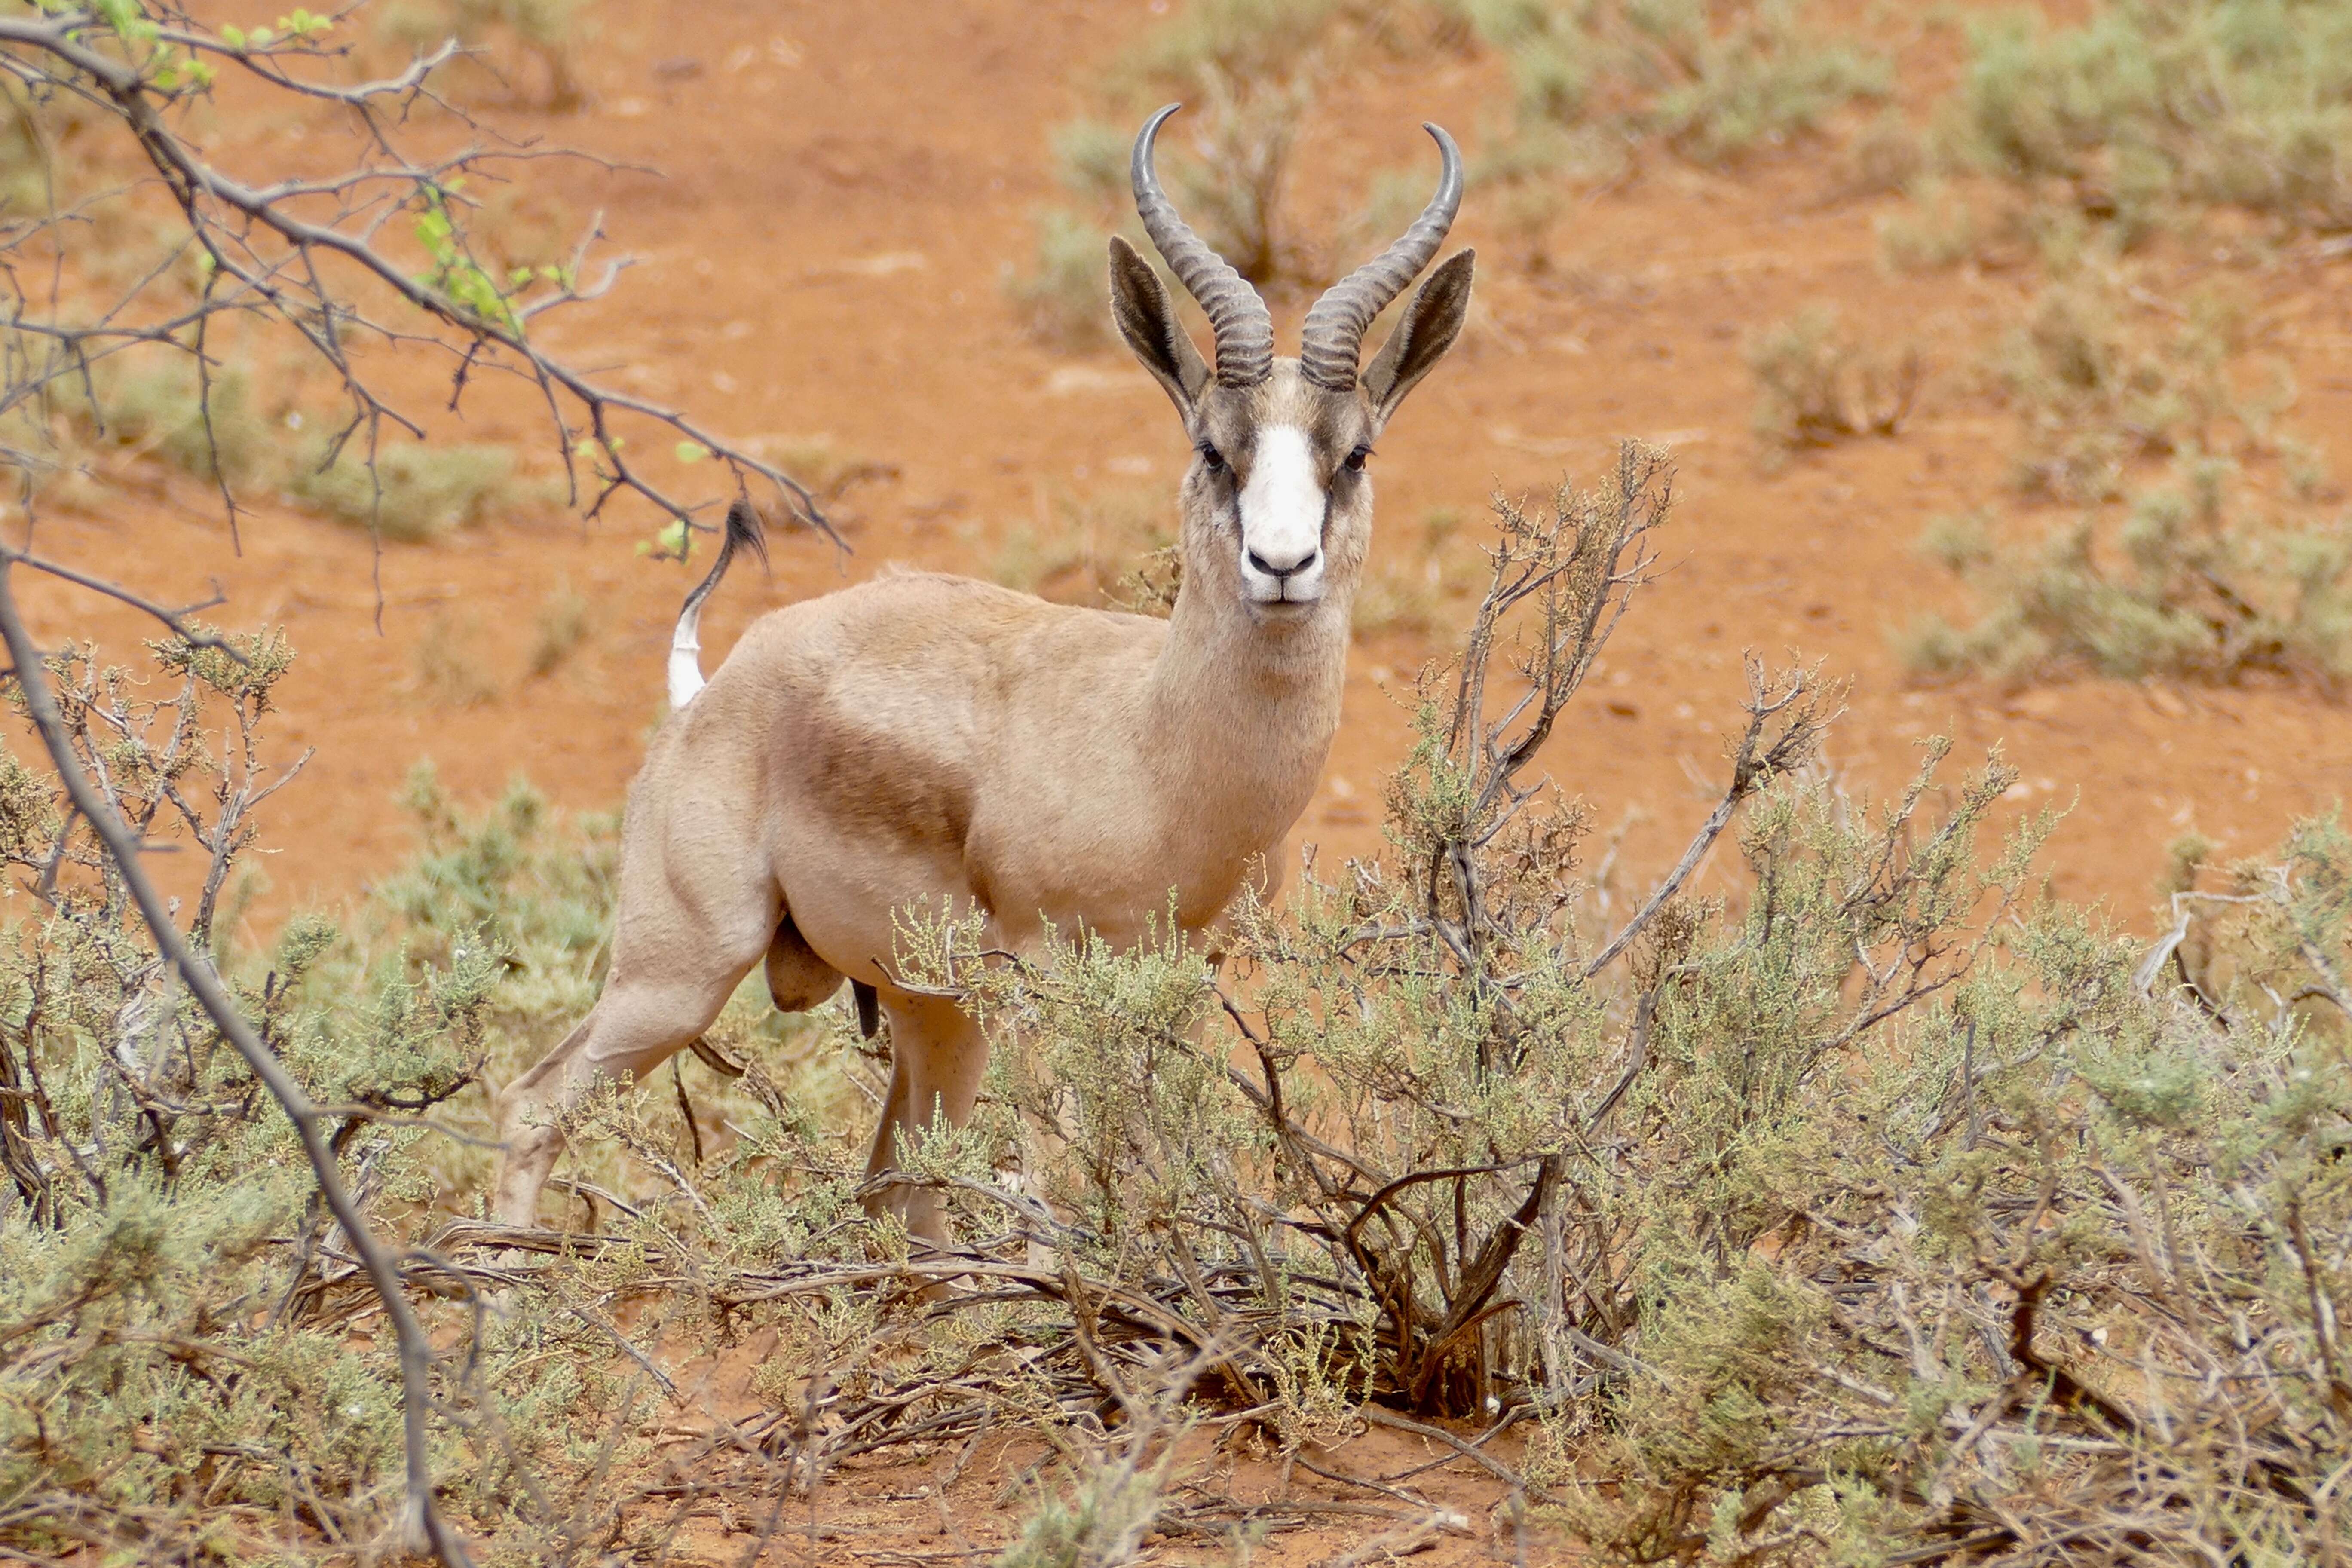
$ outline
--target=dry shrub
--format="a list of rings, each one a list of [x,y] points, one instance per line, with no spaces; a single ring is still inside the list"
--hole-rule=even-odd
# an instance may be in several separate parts
[[[329,441],[310,442],[289,467],[284,480],[289,496],[299,504],[338,520],[366,527],[391,540],[419,543],[482,521],[506,505],[550,499],[546,487],[524,487],[514,480],[514,453],[499,446],[386,442],[372,457],[347,441],[339,451]]]
[[[1556,4],[1542,0],[1455,0],[1477,37],[1506,54],[1517,90],[1521,134],[1540,126],[1594,129],[1616,139],[1654,138],[1691,161],[1712,166],[1815,132],[1832,110],[1857,98],[1884,96],[1891,81],[1885,61],[1848,44],[1825,38],[1804,24],[1800,5],[1778,0],[1730,5],[1702,0],[1628,0],[1622,4]]]
[[[2296,525],[2250,514],[2225,461],[2204,459],[2185,463],[2174,484],[2141,493],[2110,539],[2084,518],[2053,530],[2039,543],[2014,550],[1996,549],[1981,520],[1947,520],[1930,527],[1927,552],[1972,587],[1982,613],[1964,629],[1931,615],[1908,629],[1900,647],[1908,664],[1926,674],[1975,671],[2015,680],[2086,673],[2134,679],[2155,675],[2222,682],[2265,671],[2333,689],[2352,668],[2352,531],[2340,522]]]
[[[203,478],[238,486],[249,483],[267,471],[278,439],[272,419],[285,411],[256,407],[253,375],[241,365],[216,365],[205,378],[185,354],[156,355],[118,352],[94,360],[83,374],[70,373],[0,413],[0,435],[26,492],[87,505],[106,495],[129,467],[151,457]],[[50,351],[12,332],[4,350],[10,366],[38,364]]]
[[[1060,1295],[1093,1290],[1104,1347],[1210,1346],[1203,1395],[1252,1408],[1294,1446],[1360,1401],[1426,1412],[1528,1411],[1540,1425],[1528,1494],[1606,1560],[2123,1562],[2158,1555],[2298,1560],[2352,1521],[2331,1480],[2348,1438],[2333,1323],[2352,1278],[2340,1239],[2352,1232],[2352,1103],[2338,1003],[2319,1022],[2261,996],[2328,994],[2352,933],[2352,853],[2326,824],[2301,828],[2256,920],[2281,968],[2216,1009],[2151,986],[2159,962],[2030,892],[2044,819],[1983,857],[1978,831],[2015,773],[1995,760],[1928,811],[1943,746],[1887,807],[1848,799],[1804,763],[1827,716],[1802,674],[1756,683],[1722,809],[1748,869],[1736,894],[1695,898],[1674,879],[1622,925],[1600,924],[1574,868],[1580,816],[1513,783],[1521,742],[1539,741],[1641,570],[1640,542],[1664,474],[1632,458],[1620,485],[1543,516],[1503,507],[1506,552],[1457,679],[1423,710],[1422,747],[1391,789],[1393,863],[1306,876],[1288,916],[1244,910],[1223,973],[1173,936],[1126,955],[1080,942],[986,970],[957,928],[919,921],[904,930],[910,971],[961,991],[1008,1029],[975,1127],[935,1139],[908,1163],[950,1194],[971,1238],[1016,1232],[1055,1249],[1055,1268],[992,1268]],[[1496,726],[1485,717],[1484,678],[1513,603],[1528,610],[1529,702]],[[1083,1380],[1084,1343],[1032,1360]],[[1024,1149],[1025,1189],[999,1176],[1010,1146]]]
[[[385,442],[370,461],[364,431],[300,434],[312,422],[289,400],[259,405],[254,374],[243,364],[222,364],[201,375],[191,356],[174,350],[163,357],[117,353],[94,363],[86,380],[70,374],[0,416],[25,482],[38,492],[62,476],[74,475],[91,491],[77,499],[86,505],[119,479],[126,465],[152,458],[240,494],[267,487],[298,508],[380,531],[388,539],[419,543],[482,521],[504,507],[549,505],[555,498],[549,486],[518,480],[513,451],[500,446]]]
[[[1931,140],[1933,173],[1913,184],[1912,211],[1882,221],[1885,254],[1897,267],[1935,267],[2044,247],[2052,235],[2086,226],[2115,248],[2134,248],[2161,232],[2195,229],[2210,208],[2234,208],[2269,219],[2278,235],[2333,230],[2352,220],[2352,26],[2336,6],[2305,0],[2189,0],[2179,5],[2122,0],[2094,7],[2080,23],[2061,26],[2023,7],[2000,11],[1969,25],[1969,61],[1953,94],[1939,106]],[[1990,187],[1964,196],[1942,175],[1976,174]]]
[[[1769,1258],[1691,1258],[1654,1296],[1652,1327],[1596,1465],[1623,1489],[1580,1489],[1570,1512],[1610,1556],[1648,1561],[1687,1552],[1767,1562],[1824,1561],[1853,1552],[2009,1563],[2317,1560],[2348,1521],[2333,1478],[2349,1436],[2333,1320],[2348,1284],[2340,1242],[2351,1219],[2340,1017],[2321,1033],[2251,1017],[2225,1025],[2191,1002],[2148,990],[2153,967],[2069,911],[2045,910],[2021,927],[2012,963],[1985,966],[1953,988],[1901,1056],[1847,1083],[1804,1140],[1772,1139],[1740,1153],[1780,1168],[1792,1201]],[[2277,868],[2338,952],[2344,933],[2338,834],[2332,864]]]
[[[1919,354],[1912,346],[1891,355],[1867,347],[1842,325],[1833,308],[1816,306],[1759,336],[1748,348],[1746,359],[1760,388],[1753,425],[1759,437],[1782,451],[1829,445],[1862,435],[1894,436],[1910,411],[1920,373]]]
[[[0,761],[0,856],[16,912],[0,933],[0,1556],[354,1563],[395,1556],[402,1475],[401,1373],[367,1284],[311,1187],[294,1131],[159,959],[110,863],[46,779]],[[686,1126],[646,1131],[642,1100],[610,1093],[597,1109],[635,1142],[591,1143],[567,1173],[572,1191],[624,1235],[583,1237],[577,1265],[541,1271],[527,1302],[495,1317],[477,1291],[501,1277],[440,1247],[455,1201],[487,1175],[488,1149],[437,1131],[488,1131],[481,1078],[509,1078],[591,1001],[616,875],[616,821],[561,825],[526,786],[476,820],[460,814],[425,771],[408,792],[425,841],[414,865],[378,886],[348,929],[306,914],[229,976],[239,1003],[287,1070],[331,1115],[331,1148],[373,1229],[398,1240],[415,1309],[434,1332],[432,1461],[439,1500],[486,1564],[584,1561],[615,1539],[633,1490],[668,1479],[644,1418],[673,1384],[614,1323],[619,1307],[648,1346],[710,1343],[709,1298],[674,1317],[643,1260],[679,1243],[674,1219],[639,1174],[658,1168],[710,1185],[707,1214],[729,1267],[814,1250],[799,1222],[835,1228],[856,1186],[845,1152],[811,1148],[792,1128],[814,1118],[848,1119],[821,1086],[796,1100],[788,1031],[735,1006],[710,1033],[713,1051],[762,1056],[745,1089],[704,1090],[705,1127],[812,1170],[834,1159],[844,1173],[783,1204],[765,1161],[743,1157],[749,1182],[697,1168]],[[290,774],[265,761],[271,694],[290,663],[282,640],[238,637],[224,650],[165,640],[145,681],[96,667],[80,648],[51,661],[58,700],[84,766],[144,842],[191,847],[208,868],[201,894],[177,910],[197,950],[221,952],[218,893],[255,839],[253,810]]]
[[[535,637],[527,662],[529,675],[540,679],[554,672],[572,657],[590,632],[592,609],[588,600],[572,589],[567,579],[561,579],[544,600],[537,615]]]
[[[1973,589],[1979,615],[1964,627],[1937,614],[1918,619],[1895,639],[1905,662],[1926,674],[1978,671],[2013,680],[2086,673],[2231,681],[2263,671],[2332,688],[2351,667],[2352,605],[2343,579],[2352,542],[2341,522],[2315,510],[2331,491],[2323,458],[2280,426],[2294,389],[2284,363],[2255,353],[2247,300],[2226,284],[2201,286],[2177,301],[2158,295],[2138,266],[2099,256],[2096,245],[2022,303],[2018,321],[1990,361],[1990,382],[2019,421],[2011,483],[2027,502],[2057,500],[2085,510],[2030,529],[2013,528],[2015,546],[1996,549],[1987,518],[1941,522],[1929,529],[1927,552]]]
[[[1058,602],[1132,610],[1164,616],[1171,610],[1181,567],[1175,549],[1173,511],[1167,492],[1155,485],[1109,487],[1056,501],[1055,525],[1044,531],[1015,525],[999,546],[990,574],[999,583]]]
[[[1358,588],[1351,621],[1353,635],[1360,639],[1397,631],[1423,637],[1440,629],[1441,616],[1484,586],[1476,555],[1460,542],[1461,515],[1448,508],[1428,511],[1417,531],[1399,530],[1378,544]]]
[[[1641,122],[1685,155],[1703,163],[1721,163],[1756,148],[1778,146],[1820,127],[1828,112],[1858,97],[1880,97],[1889,89],[1886,63],[1851,47],[1811,35],[1795,19],[1797,7],[1767,2],[1718,22],[1706,4],[1627,6],[1628,19],[1654,40],[1633,74],[1651,74],[1667,83],[1653,101]],[[1662,13],[1666,19],[1654,24],[1646,17]]]
[[[111,861],[47,780],[11,760],[0,764],[0,847],[16,910],[0,946],[0,1550],[38,1561],[85,1552],[150,1562],[260,1549],[271,1535],[367,1541],[382,1531],[400,1494],[399,1373],[390,1346],[350,1326],[364,1301],[338,1232],[324,1223],[294,1131],[157,955]],[[472,1081],[498,962],[478,943],[438,969],[369,965],[350,956],[328,921],[296,920],[239,991],[242,1004],[289,1072],[341,1116],[332,1142],[354,1192],[381,1205],[418,1134],[410,1122]],[[282,639],[252,636],[217,648],[159,641],[150,686],[69,648],[48,664],[75,749],[114,807],[150,843],[178,838],[207,864],[203,893],[178,912],[199,952],[213,945],[217,892],[255,835],[250,812],[292,775],[257,754],[273,690],[291,663]]]
[[[1283,181],[1297,130],[1313,105],[1326,37],[1337,24],[1353,21],[1340,6],[1319,0],[1192,0],[1116,61],[1097,89],[1099,99],[1120,106],[1116,121],[1087,117],[1063,125],[1053,135],[1057,173],[1080,205],[1039,212],[1034,260],[1026,269],[1006,269],[1003,289],[1034,337],[1068,351],[1107,346],[1112,342],[1104,271],[1105,241],[1114,229],[1143,240],[1131,210],[1127,153],[1134,131],[1126,110],[1137,104],[1181,98],[1188,109],[1173,137],[1160,146],[1160,172],[1190,224],[1245,278],[1259,285],[1316,270],[1284,230],[1280,213]]]
[[[1925,172],[1911,180],[1906,187],[1909,199],[1904,207],[1880,216],[1874,221],[1881,255],[1887,266],[1897,271],[1928,270],[1956,266],[1977,257],[1984,247],[1987,220],[1959,187],[1941,175]]]
[[[1281,191],[1300,122],[1315,98],[1312,79],[1297,68],[1273,80],[1244,88],[1219,72],[1202,71],[1195,88],[1203,114],[1189,136],[1194,157],[1172,161],[1170,175],[1181,208],[1213,249],[1251,282],[1264,286],[1286,272],[1296,277],[1311,269],[1282,230]]]
[[[1971,28],[1972,56],[1955,103],[1956,134],[1964,151],[1984,168],[2131,234],[2146,232],[2184,207],[2229,205],[2271,215],[2287,224],[2328,229],[2352,220],[2352,118],[2344,106],[2352,90],[2352,20],[2338,6],[2307,0],[2200,0],[2162,5],[2126,0],[2098,7],[2079,26],[2052,28],[2026,11],[2004,12]]]
[[[1034,257],[1027,269],[1005,268],[1000,282],[1025,328],[1040,342],[1056,349],[1075,352],[1108,346],[1113,340],[1105,257],[1108,231],[1066,209],[1050,209],[1037,216]]]
[[[558,112],[576,110],[586,100],[576,58],[583,0],[396,0],[374,11],[374,33],[381,41],[410,54],[424,55],[450,38],[470,46],[510,42],[537,61],[545,80],[525,95],[542,108]],[[497,72],[463,56],[442,74],[457,78],[471,93],[498,89],[502,95],[514,92],[514,84]]]
[[[1164,179],[1202,237],[1253,283],[1322,283],[1394,236],[1428,198],[1425,164],[1376,173],[1363,205],[1326,246],[1290,231],[1282,192],[1293,142],[1315,111],[1321,83],[1371,52],[1422,58],[1425,35],[1447,48],[1483,45],[1505,55],[1517,94],[1517,125],[1472,162],[1471,181],[1498,193],[1508,235],[1531,266],[1548,265],[1547,234],[1567,200],[1562,185],[1621,178],[1631,144],[1654,141],[1696,162],[1716,165],[1815,131],[1840,104],[1887,90],[1885,62],[1805,28],[1793,3],[1711,4],[1705,0],[1592,5],[1559,0],[1440,0],[1396,5],[1250,0],[1192,0],[1112,67],[1101,93],[1112,117],[1072,121],[1054,136],[1057,168],[1079,203],[1039,213],[1034,260],[1003,275],[1006,295],[1037,338],[1060,348],[1087,349],[1109,343],[1100,257],[1112,229],[1133,231],[1126,168],[1134,112],[1175,97],[1189,108],[1163,152]]]
[[[2221,285],[2198,289],[2178,308],[2158,299],[2130,269],[2094,264],[2048,284],[2028,302],[1993,363],[1999,388],[2023,427],[2014,481],[2024,493],[2084,502],[2114,499],[2134,463],[2194,451],[2244,457],[2289,451],[2274,432],[2275,418],[2293,400],[2293,384],[2283,362],[2246,365],[2250,309],[2239,292]]]
[[[1926,173],[1927,156],[1922,139],[1901,110],[1891,105],[1854,135],[1844,150],[1847,165],[1846,187],[1855,195],[1880,195],[1906,191]]]
[[[101,390],[97,403],[86,410],[93,439],[108,440],[136,454],[153,454],[202,479],[224,479],[233,484],[249,481],[265,464],[274,444],[268,415],[252,407],[251,375],[240,368],[217,369],[206,382],[187,360],[176,356],[165,365],[133,368],[117,360],[95,378]]]
[[[497,701],[502,691],[492,671],[481,619],[478,614],[437,609],[426,623],[412,657],[418,688],[435,709],[462,709],[485,706]]]

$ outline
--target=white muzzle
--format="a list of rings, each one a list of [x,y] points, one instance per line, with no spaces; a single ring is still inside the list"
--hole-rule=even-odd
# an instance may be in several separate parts
[[[1294,426],[1273,426],[1258,437],[1251,474],[1239,498],[1242,577],[1248,598],[1258,604],[1314,604],[1322,596],[1326,582],[1322,534],[1329,500],[1305,431]]]

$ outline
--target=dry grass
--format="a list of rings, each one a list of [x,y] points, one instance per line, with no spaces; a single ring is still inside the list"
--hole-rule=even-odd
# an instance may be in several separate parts
[[[2226,280],[2199,288],[2178,305],[2153,293],[2127,266],[2091,264],[2047,284],[2025,307],[2022,321],[1999,349],[1993,366],[2000,392],[2021,422],[2024,447],[2016,467],[2016,483],[2023,493],[2076,501],[2114,500],[2135,466],[2193,451],[2248,458],[2283,454],[2276,419],[2293,401],[2294,386],[2282,361],[2252,355],[2246,294]]]
[[[486,706],[497,701],[502,692],[501,683],[495,677],[480,616],[472,611],[436,611],[415,647],[414,661],[417,687],[434,707],[461,709]]]
[[[584,597],[573,590],[567,580],[560,578],[541,605],[535,618],[535,635],[526,664],[529,676],[535,679],[549,676],[567,663],[587,639],[592,626],[592,607]]]
[[[1055,502],[1052,524],[1044,527],[1014,526],[1000,544],[989,574],[998,583],[1059,602],[1164,615],[1172,605],[1177,580],[1173,504],[1163,486],[1139,484],[1108,487]]]
[[[292,462],[284,479],[288,495],[298,504],[332,518],[372,529],[389,540],[418,543],[488,519],[502,508],[544,499],[544,487],[524,487],[514,477],[514,454],[505,447],[389,442],[369,458],[348,445],[330,461],[324,443],[314,444]]]
[[[1921,373],[1921,357],[1915,346],[1889,352],[1866,346],[1843,326],[1832,307],[1813,307],[1756,338],[1748,348],[1747,362],[1759,386],[1753,429],[1767,445],[1783,454],[1867,435],[1892,437],[1899,431],[1914,403]]]

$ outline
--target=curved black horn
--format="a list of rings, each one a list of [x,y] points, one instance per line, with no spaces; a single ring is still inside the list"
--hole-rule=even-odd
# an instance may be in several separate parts
[[[1308,311],[1302,327],[1301,370],[1307,381],[1330,390],[1350,390],[1356,385],[1362,337],[1375,318],[1433,259],[1457,213],[1463,195],[1463,172],[1459,150],[1446,132],[1433,123],[1423,126],[1436,142],[1444,161],[1437,192],[1417,219],[1388,249],[1329,289]]]
[[[1261,297],[1234,269],[1213,252],[1178,215],[1155,176],[1152,152],[1159,128],[1182,106],[1171,103],[1153,115],[1139,132],[1132,152],[1131,178],[1138,212],[1148,235],[1180,280],[1205,311],[1215,336],[1216,380],[1229,386],[1252,386],[1265,381],[1271,372],[1275,346],[1270,314]]]

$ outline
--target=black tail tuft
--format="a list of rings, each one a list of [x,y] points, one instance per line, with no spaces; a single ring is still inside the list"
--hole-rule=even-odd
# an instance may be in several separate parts
[[[682,607],[681,617],[693,616],[719,584],[739,548],[751,550],[765,563],[767,559],[762,525],[755,510],[746,499],[739,498],[726,514],[719,550],[708,574],[688,595]]]
[[[722,556],[739,546],[750,550],[765,564],[767,558],[763,526],[756,510],[746,498],[739,497],[730,506],[725,517]]]

